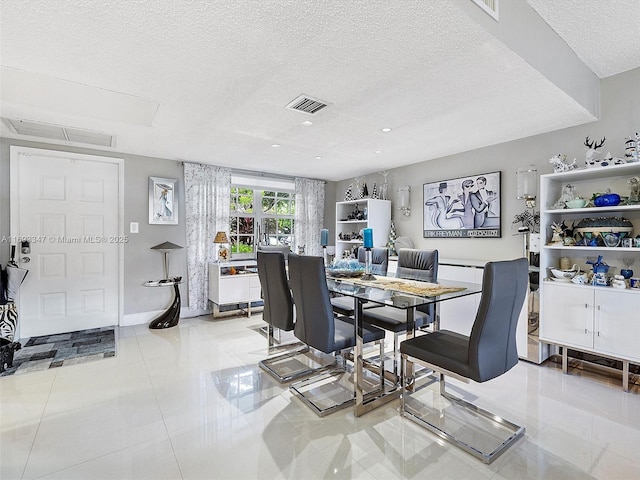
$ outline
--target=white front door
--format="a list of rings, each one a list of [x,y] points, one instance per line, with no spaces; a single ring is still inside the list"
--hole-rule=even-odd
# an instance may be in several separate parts
[[[16,243],[16,260],[19,266],[30,270],[18,294],[18,318],[17,333],[21,338],[87,329],[119,324],[122,246],[126,239],[122,235],[121,205],[122,193],[121,188],[122,160],[103,157],[11,146],[11,240]]]

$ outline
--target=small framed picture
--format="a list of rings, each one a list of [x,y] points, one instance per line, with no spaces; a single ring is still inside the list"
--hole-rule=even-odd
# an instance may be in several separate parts
[[[176,196],[177,179],[173,179],[157,177],[149,177],[149,224],[178,225],[178,208]]]

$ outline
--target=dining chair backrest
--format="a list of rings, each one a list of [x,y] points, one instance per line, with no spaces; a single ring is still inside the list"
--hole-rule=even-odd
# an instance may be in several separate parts
[[[259,245],[258,248],[258,252],[262,251],[265,252],[279,252],[284,255],[285,265],[288,261],[288,256],[291,251],[289,245]]]
[[[289,331],[293,330],[294,326],[293,304],[292,297],[289,287],[285,266],[285,258],[282,252],[266,252],[258,250],[257,257],[258,274],[263,294],[264,300],[263,320],[268,323],[277,328],[285,331]]]
[[[291,252],[289,256],[289,279],[296,311],[296,319],[294,333],[299,340],[308,345],[325,353],[330,353],[334,351],[335,339],[335,329],[334,316],[326,280],[324,261],[322,257],[310,256],[300,256]]]
[[[438,250],[431,250],[409,249],[404,248],[399,250],[398,255],[398,266],[396,272],[396,277],[399,278],[422,281],[432,283],[436,283],[438,274]],[[418,310],[429,315],[429,323],[435,321],[435,308],[433,304],[429,304],[417,307]]]
[[[516,345],[516,328],[525,298],[528,282],[528,262],[523,258],[514,260],[487,263],[484,269],[482,295],[470,336],[469,345],[469,370],[474,381],[483,382],[503,374],[518,363],[518,355]]]
[[[384,247],[375,247],[371,249],[372,251],[372,274],[386,276],[388,269],[389,249]],[[366,249],[363,247],[359,247],[358,252],[358,260],[361,264],[366,262]]]
[[[400,278],[429,282],[433,283],[437,282],[438,266],[438,250],[429,250],[409,249],[403,248],[398,253],[398,264],[395,277]]]

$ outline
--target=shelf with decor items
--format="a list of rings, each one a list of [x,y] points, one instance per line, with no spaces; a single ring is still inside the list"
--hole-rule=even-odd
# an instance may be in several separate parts
[[[568,371],[568,349],[612,359],[622,364],[623,390],[628,391],[629,363],[640,365],[640,352],[632,339],[639,338],[640,326],[634,313],[640,311],[640,284],[634,280],[640,277],[640,204],[624,205],[632,184],[629,179],[640,177],[640,162],[621,165],[583,169],[540,176],[541,224],[542,243],[540,255],[540,266],[542,282],[541,297],[540,340],[561,347],[564,373]],[[576,196],[589,200],[597,193],[603,194],[609,191],[623,197],[619,205],[596,207],[590,202],[583,208],[558,208],[557,202],[568,189],[567,184]],[[552,270],[569,270],[567,279],[557,279]],[[554,224],[566,227],[562,234],[554,236]],[[594,263],[599,274],[594,281],[592,270]],[[613,276],[625,273],[624,281]],[[573,273],[577,269],[587,275]],[[630,288],[631,284],[636,284],[638,288]]]
[[[363,245],[362,230],[369,227],[373,230],[373,247],[382,247],[386,245],[389,237],[391,221],[391,202],[387,200],[364,198],[356,200],[336,202],[336,225],[335,236],[336,258],[341,257],[345,250],[350,250]]]

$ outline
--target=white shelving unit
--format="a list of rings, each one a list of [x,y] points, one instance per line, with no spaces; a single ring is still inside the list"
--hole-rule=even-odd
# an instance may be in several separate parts
[[[567,184],[574,185],[576,194],[589,199],[594,192],[604,192],[608,189],[623,196],[629,193],[628,178],[640,175],[640,163],[585,169],[540,176],[541,220],[541,250],[540,255],[541,297],[540,340],[563,348],[563,371],[567,372],[567,348],[621,361],[623,373],[623,388],[628,391],[629,363],[640,364],[640,350],[635,339],[640,338],[640,323],[637,319],[640,308],[640,289],[617,289],[612,287],[581,285],[551,280],[550,268],[559,268],[560,257],[567,257],[584,271],[591,271],[587,261],[595,261],[600,254],[610,267],[609,274],[618,274],[622,268],[631,268],[636,277],[640,276],[640,248],[634,247],[578,246],[564,246],[548,245],[552,236],[551,223],[564,223],[570,228],[584,218],[622,217],[632,221],[634,228],[631,236],[640,235],[640,205],[624,205],[613,207],[597,207],[574,209],[551,209]],[[624,262],[629,260],[633,262],[629,267]]]
[[[343,240],[339,236],[358,234],[363,228],[371,228],[373,231],[373,243],[374,247],[382,247],[386,245],[389,237],[391,220],[391,202],[388,200],[370,199],[367,198],[350,201],[336,202],[336,224],[335,235],[336,257],[339,258],[345,250],[350,250],[355,246],[361,246],[363,243],[362,239]],[[363,215],[363,219],[348,219],[356,208],[356,204],[358,209]]]

